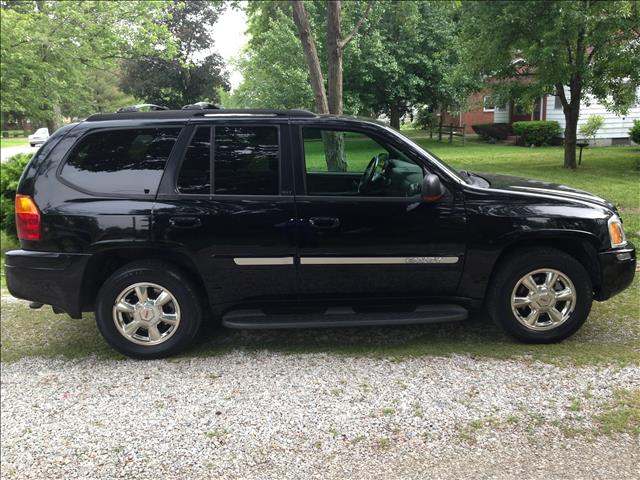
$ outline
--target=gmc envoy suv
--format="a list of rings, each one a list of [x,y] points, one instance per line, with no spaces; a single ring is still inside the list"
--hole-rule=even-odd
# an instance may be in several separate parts
[[[602,198],[565,186],[525,179],[455,170],[398,132],[376,121],[342,116],[321,116],[305,111],[199,109],[99,114],[56,131],[34,156],[22,176],[16,198],[16,220],[21,249],[6,253],[6,275],[9,292],[38,308],[46,304],[75,318],[93,310],[101,333],[113,348],[128,356],[147,359],[168,356],[185,349],[195,337],[203,318],[218,319],[225,327],[252,329],[411,324],[465,320],[471,311],[486,308],[493,319],[518,341],[544,343],[560,341],[576,332],[589,316],[592,300],[603,301],[628,287],[635,275],[635,247],[626,240],[616,207]]]

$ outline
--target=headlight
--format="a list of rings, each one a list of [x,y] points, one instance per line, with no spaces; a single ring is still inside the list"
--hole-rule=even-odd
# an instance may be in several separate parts
[[[608,223],[608,227],[611,245],[612,248],[615,248],[625,246],[627,243],[623,228],[622,223],[620,219],[617,215],[614,215],[609,218]]]

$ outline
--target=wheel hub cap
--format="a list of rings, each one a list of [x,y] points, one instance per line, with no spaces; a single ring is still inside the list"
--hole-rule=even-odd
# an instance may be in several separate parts
[[[566,275],[559,271],[552,269],[540,269],[531,272],[521,278],[517,283],[511,295],[511,303],[512,311],[518,321],[528,329],[539,331],[555,328],[567,321],[573,312],[577,300],[574,285]]]
[[[137,283],[126,288],[116,297],[113,309],[113,319],[118,331],[128,340],[139,345],[155,345],[165,342],[175,333],[180,321],[180,310],[177,300],[170,291],[156,284],[148,283]]]

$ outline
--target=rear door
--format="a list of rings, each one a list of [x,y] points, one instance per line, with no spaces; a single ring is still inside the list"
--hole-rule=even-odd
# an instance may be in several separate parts
[[[465,216],[461,192],[448,186],[444,195],[437,203],[421,202],[420,189],[427,166],[404,152],[399,145],[375,133],[349,125],[335,126],[306,122],[295,126],[296,184],[300,234],[299,253],[299,288],[302,294],[312,297],[365,297],[370,298],[444,296],[455,294],[462,270],[465,251]],[[374,171],[368,170],[375,164]]]
[[[204,279],[212,303],[235,302],[239,300],[271,300],[295,294],[295,247],[294,229],[295,207],[291,184],[292,180],[288,131],[287,126],[275,120],[256,123],[250,120],[202,121],[190,126],[182,147],[182,155],[172,163],[165,174],[154,210],[154,232],[156,241],[191,257]]]

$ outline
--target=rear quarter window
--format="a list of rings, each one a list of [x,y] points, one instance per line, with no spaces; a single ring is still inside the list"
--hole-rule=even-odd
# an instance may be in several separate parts
[[[178,126],[165,128],[145,128],[99,131],[89,134],[82,138],[65,163],[60,173],[61,178],[74,186],[92,192],[110,194],[155,194],[162,176],[168,158],[181,130]]]

